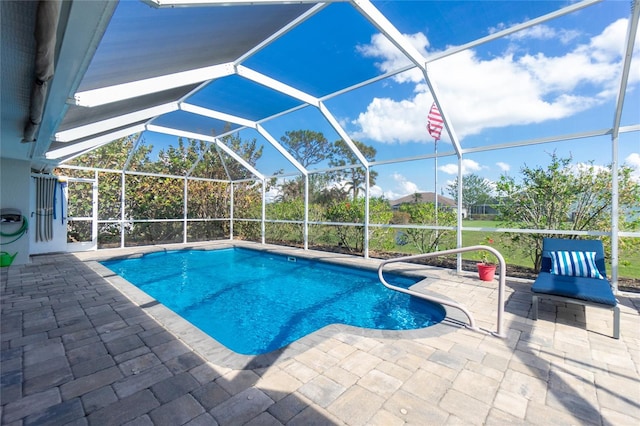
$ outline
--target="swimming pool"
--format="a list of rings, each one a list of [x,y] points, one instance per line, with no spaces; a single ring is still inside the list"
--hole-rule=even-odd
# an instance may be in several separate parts
[[[240,354],[257,355],[276,350],[324,326],[337,323],[372,329],[401,330],[427,327],[443,320],[445,313],[443,306],[386,289],[379,281],[376,272],[372,271],[242,248],[230,248],[214,250],[185,250],[151,253],[138,258],[102,261],[103,265],[132,283],[230,349]],[[390,274],[384,274],[395,285],[407,288],[421,279]]]

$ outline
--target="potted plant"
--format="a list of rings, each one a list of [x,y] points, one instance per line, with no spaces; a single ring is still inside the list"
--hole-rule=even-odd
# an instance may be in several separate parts
[[[480,280],[485,281],[492,281],[494,278],[497,265],[489,261],[489,252],[484,250],[481,253],[481,262],[477,263],[478,272]],[[493,244],[493,239],[487,237],[487,244]]]

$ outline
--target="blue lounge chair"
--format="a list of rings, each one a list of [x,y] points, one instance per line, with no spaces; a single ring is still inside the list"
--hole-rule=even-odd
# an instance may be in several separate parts
[[[618,339],[620,334],[620,310],[610,284],[606,277],[606,272],[603,243],[598,240],[582,240],[551,238],[544,238],[541,270],[531,289],[533,293],[533,319],[538,320],[538,300],[541,298],[587,306],[609,309],[613,311],[613,337]],[[595,252],[594,258],[590,259],[589,252]]]

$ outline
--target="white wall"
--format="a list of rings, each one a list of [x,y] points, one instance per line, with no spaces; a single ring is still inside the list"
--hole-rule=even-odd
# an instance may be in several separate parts
[[[29,263],[30,246],[29,244],[32,227],[30,217],[30,162],[3,158],[0,161],[0,208],[12,208],[20,210],[24,216],[28,217],[29,229],[26,234],[14,242],[9,242],[16,237],[0,237],[0,251],[8,252],[10,255],[17,254],[11,265],[16,265]],[[12,233],[16,231],[20,228],[21,223],[0,223],[3,233]]]

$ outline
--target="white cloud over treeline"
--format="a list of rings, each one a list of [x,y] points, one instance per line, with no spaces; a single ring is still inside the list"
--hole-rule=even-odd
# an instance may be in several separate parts
[[[632,176],[634,180],[640,182],[640,153],[632,153],[626,157],[624,161],[624,164],[632,169],[633,169]]]
[[[507,48],[503,54],[489,58],[480,58],[474,50],[468,50],[428,63],[428,73],[437,85],[444,111],[453,125],[458,138],[480,133],[483,129],[537,123],[569,117],[615,98],[617,94],[627,27],[627,19],[619,19],[608,26],[599,34],[557,56],[535,53],[516,55],[513,48]],[[430,137],[425,130],[426,116],[433,100],[420,70],[414,69],[392,77],[399,84],[414,84],[413,94],[406,99],[374,98],[352,123],[358,128],[355,138],[390,143],[400,143],[414,141],[429,141]],[[362,55],[377,60],[376,65],[384,72],[396,70],[408,64],[407,59],[382,35],[376,33],[368,44],[358,48]],[[579,37],[576,31],[555,29],[544,25],[517,33],[509,38],[509,42],[518,43],[527,38],[554,39],[566,44]],[[429,39],[422,33],[405,35],[425,57],[437,52],[430,51]],[[635,86],[640,80],[640,61],[634,60],[628,83]],[[640,42],[636,42],[634,57],[640,56]]]

